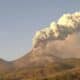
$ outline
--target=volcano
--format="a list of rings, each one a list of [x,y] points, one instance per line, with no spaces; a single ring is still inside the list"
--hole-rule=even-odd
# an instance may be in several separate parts
[[[30,80],[39,80],[34,78],[43,78],[49,75],[54,74],[55,76],[55,73],[60,72],[67,70],[69,70],[78,67],[79,69],[80,65],[80,34],[80,13],[76,12],[77,13],[70,14],[66,14],[61,17],[57,22],[52,22],[49,27],[43,29],[39,31],[37,31],[33,39],[33,45],[31,50],[25,55],[20,58],[13,61],[7,61],[0,59],[0,72],[4,77],[6,74],[6,76],[5,80],[23,80],[24,76],[25,77]],[[5,75],[6,72],[8,75],[7,77],[6,73]],[[43,79],[45,80],[47,80],[48,79]],[[41,80],[43,80],[42,79],[38,79]]]

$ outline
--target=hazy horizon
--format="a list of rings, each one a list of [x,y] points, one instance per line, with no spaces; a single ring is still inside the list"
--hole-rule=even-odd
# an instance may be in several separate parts
[[[33,0],[35,1],[27,0],[4,0],[0,1],[0,58],[2,58],[6,60],[13,60],[18,58],[24,55],[25,54],[31,49],[32,45],[32,39],[36,31],[43,28],[44,27],[49,25],[52,21],[56,21],[59,17],[65,13],[70,13],[80,11],[80,1],[66,0],[60,0],[62,1],[56,0]]]

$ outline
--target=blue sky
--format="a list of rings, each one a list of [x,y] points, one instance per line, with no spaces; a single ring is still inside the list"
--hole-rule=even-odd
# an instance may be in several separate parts
[[[60,16],[65,13],[70,13],[78,11],[80,11],[80,0],[0,0],[0,58],[2,58],[6,60],[13,60],[18,58],[24,55],[31,49],[32,45],[32,38],[37,30],[38,30],[44,27],[49,25],[51,21],[57,21]]]

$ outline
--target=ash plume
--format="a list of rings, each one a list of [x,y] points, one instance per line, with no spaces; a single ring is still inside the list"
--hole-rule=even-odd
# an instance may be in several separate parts
[[[67,35],[71,35],[76,32],[79,32],[80,28],[80,12],[74,12],[76,13],[69,14],[65,14],[56,22],[52,22],[49,27],[47,27],[39,31],[37,31],[33,39],[33,47],[36,47],[40,45],[41,44],[46,45],[49,41],[64,40],[69,36]]]

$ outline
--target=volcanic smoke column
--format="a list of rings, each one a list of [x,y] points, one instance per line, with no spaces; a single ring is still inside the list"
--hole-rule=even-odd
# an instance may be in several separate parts
[[[49,27],[47,27],[39,31],[37,31],[33,39],[33,47],[36,47],[40,45],[41,44],[46,46],[46,44],[50,41],[60,40],[64,40],[68,37],[67,36],[72,34],[76,32],[79,32],[80,28],[80,12],[76,12],[72,14],[65,14],[56,22],[52,22]]]

